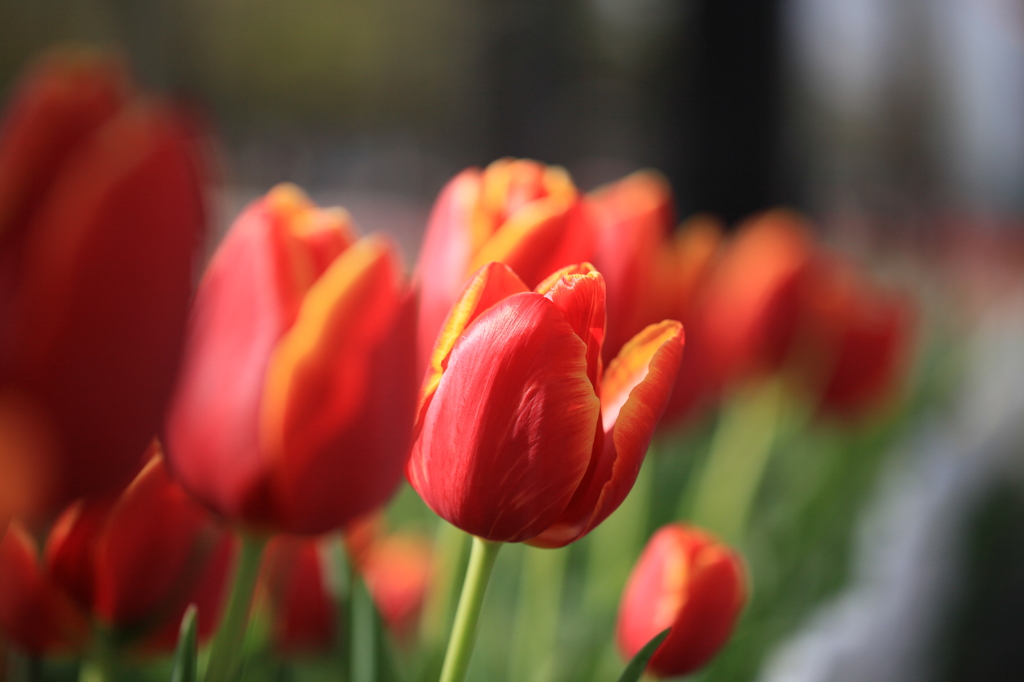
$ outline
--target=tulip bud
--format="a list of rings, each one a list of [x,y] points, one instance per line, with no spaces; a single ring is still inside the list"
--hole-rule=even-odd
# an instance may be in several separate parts
[[[605,296],[603,277],[588,264],[562,269],[530,291],[509,267],[495,262],[475,273],[452,310],[438,339],[425,380],[415,427],[417,436],[406,473],[413,487],[436,513],[466,532],[488,540],[506,542],[527,541],[545,547],[564,546],[589,532],[619,506],[635,481],[655,427],[669,396],[682,355],[683,333],[680,322],[668,320],[649,326],[627,343],[606,371],[602,371],[601,350],[604,336]]]
[[[450,181],[437,199],[426,230],[416,275],[420,296],[419,344],[421,363],[428,358],[445,318],[470,276],[482,266],[493,261],[508,264],[531,289],[556,269],[586,260],[592,252],[594,235],[577,190],[564,169],[527,160],[499,159],[483,170],[467,169]]]
[[[382,505],[398,486],[408,453],[415,401],[415,301],[403,279],[398,258],[387,240],[373,236],[354,241],[348,215],[342,210],[319,210],[295,186],[281,185],[242,213],[212,259],[194,302],[184,364],[168,420],[168,460],[187,490],[224,517],[262,530],[312,535],[335,529]]]
[[[182,616],[189,603],[198,604],[199,636],[207,637],[218,620],[222,594],[233,549],[230,537],[168,475],[156,445],[150,451],[149,463],[119,498],[81,501],[67,508],[51,529],[41,557],[34,540],[19,521],[12,522],[0,546],[0,631],[29,653],[81,651],[87,645],[91,620],[96,620],[143,650],[169,651],[174,645]]]
[[[660,677],[685,675],[703,666],[725,643],[744,604],[746,591],[742,561],[734,552],[700,530],[680,524],[670,524],[660,529],[649,541],[630,575],[621,601],[617,630],[619,650],[629,660],[650,640],[667,628],[671,628],[669,635],[654,653],[648,665],[648,672]]]
[[[78,497],[117,493],[144,464],[138,457],[160,425],[176,372],[192,285],[193,265],[205,229],[204,170],[190,126],[168,105],[132,94],[120,64],[96,55],[57,53],[37,64],[16,92],[0,128],[0,399],[4,422],[13,406],[23,424],[0,426],[0,446],[10,451],[0,458],[0,474],[31,475],[35,495],[13,511],[50,516]],[[22,468],[12,453],[30,446],[21,456],[33,464]]]

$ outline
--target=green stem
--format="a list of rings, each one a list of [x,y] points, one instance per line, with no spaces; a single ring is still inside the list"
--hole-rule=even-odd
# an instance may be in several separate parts
[[[242,661],[242,650],[246,633],[263,550],[266,543],[266,537],[243,533],[241,535],[241,547],[237,561],[229,598],[219,627],[211,645],[209,661],[204,682],[228,682],[238,678]]]
[[[502,543],[488,541],[474,536],[468,568],[439,682],[464,682],[475,640],[477,626],[488,582]]]
[[[102,626],[96,626],[93,631],[93,635],[88,657],[80,664],[78,682],[111,682],[119,677],[117,673],[117,654],[110,631]]]
[[[713,532],[727,542],[737,544],[742,540],[745,533],[750,509],[755,499],[776,438],[784,389],[781,381],[771,380],[737,396],[722,414],[711,445],[711,451],[700,481],[690,518],[697,524]]]

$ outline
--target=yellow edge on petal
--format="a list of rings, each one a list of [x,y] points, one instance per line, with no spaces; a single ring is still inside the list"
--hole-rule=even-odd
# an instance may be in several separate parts
[[[578,276],[590,276],[596,278],[601,276],[590,262],[584,262],[579,264],[567,266],[558,270],[547,277],[535,288],[535,292],[544,295],[548,294],[557,284],[563,277]]]
[[[439,334],[430,358],[426,375],[422,386],[417,414],[421,415],[425,406],[436,390],[447,363],[448,358],[457,340],[472,320],[480,314],[479,305],[494,277],[502,277],[502,282],[509,290],[508,294],[530,291],[511,269],[500,263],[491,263],[477,271],[467,284],[459,298],[450,311]]]
[[[516,247],[534,232],[544,227],[552,219],[569,208],[570,202],[562,198],[546,197],[531,202],[522,207],[513,215],[492,235],[474,255],[468,271],[473,271],[490,262],[505,262]]]
[[[648,326],[625,344],[617,356],[606,368],[601,385],[602,417],[607,431],[615,422],[622,407],[627,401],[632,390],[646,378],[651,360],[660,348],[675,336],[682,333],[682,324],[674,320],[667,320]]]
[[[265,452],[269,454],[279,453],[284,444],[287,413],[294,382],[298,377],[298,370],[307,359],[314,356],[326,330],[358,302],[350,299],[361,294],[355,284],[369,275],[374,268],[384,267],[389,271],[378,280],[388,282],[395,290],[392,295],[397,296],[397,270],[390,243],[382,237],[370,236],[362,239],[341,254],[308,292],[295,323],[277,345],[267,366],[261,410],[260,433]],[[347,392],[354,402],[362,392],[353,386]]]

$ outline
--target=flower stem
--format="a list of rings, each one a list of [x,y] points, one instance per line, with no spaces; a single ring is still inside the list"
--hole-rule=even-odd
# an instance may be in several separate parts
[[[744,538],[750,509],[758,492],[762,478],[776,439],[784,390],[781,380],[769,380],[764,384],[740,393],[723,412],[713,438],[708,460],[703,471],[690,517],[697,524],[713,532],[727,542],[737,544]]]
[[[488,583],[497,555],[502,543],[488,541],[474,536],[467,571],[444,663],[440,677],[440,682],[463,682],[466,676],[472,651],[475,641],[477,625]]]
[[[243,533],[241,535],[241,546],[237,561],[230,594],[222,619],[211,646],[209,661],[204,682],[229,682],[238,678],[242,659],[242,651],[263,550],[266,543],[266,537]]]

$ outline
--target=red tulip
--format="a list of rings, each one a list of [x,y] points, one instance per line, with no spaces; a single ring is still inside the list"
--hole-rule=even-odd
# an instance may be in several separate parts
[[[240,217],[216,253],[199,288],[194,307],[183,370],[168,422],[168,455],[175,472],[189,491],[223,516],[244,524],[278,532],[314,534],[333,530],[382,505],[398,486],[408,453],[416,395],[414,369],[414,299],[403,280],[397,255],[386,239],[371,236],[353,242],[349,218],[342,210],[317,210],[297,188],[283,184],[249,207]]]
[[[358,567],[370,593],[386,625],[397,637],[407,637],[412,634],[422,609],[427,591],[431,584],[433,565],[430,543],[423,537],[407,533],[395,533],[379,537],[371,546]]]
[[[717,373],[727,382],[753,374],[775,371],[788,359],[800,319],[802,290],[812,263],[813,252],[806,228],[798,216],[788,211],[773,210],[756,217],[743,226],[723,255],[709,283],[704,303],[703,326],[711,361]]]
[[[687,335],[687,349],[683,357],[675,387],[662,422],[680,422],[717,393],[719,382],[713,370],[703,326],[702,298],[718,256],[722,239],[719,223],[708,216],[694,216],[673,233],[674,218],[670,188],[659,174],[649,171],[640,171],[593,192],[586,198],[599,233],[593,263],[606,279],[608,296],[608,331],[603,356],[607,362],[616,355],[626,341],[649,324],[665,319],[677,319],[683,322]]]
[[[219,616],[221,597],[233,549],[230,537],[169,477],[154,445],[149,463],[117,500],[83,500],[67,508],[51,530],[41,557],[33,538],[18,521],[12,522],[0,546],[0,630],[21,648],[33,653],[83,650],[90,635],[90,620],[94,619],[146,649],[170,650],[174,645],[183,613],[190,602],[198,604],[199,636],[209,635]]]
[[[323,539],[280,536],[273,538],[268,548],[263,577],[273,615],[275,644],[285,652],[325,650],[329,647],[336,633],[336,605],[326,582],[322,552],[325,548]],[[358,540],[359,553],[349,555],[353,565],[361,575],[386,625],[397,637],[407,636],[418,618],[430,580],[432,564],[428,541],[419,536],[410,534],[377,535],[379,528],[373,530],[374,537],[361,536]],[[348,529],[346,529],[346,547],[350,546]],[[361,526],[359,531],[368,530],[370,526]]]
[[[831,257],[819,256],[814,272],[803,292],[803,315],[796,350],[793,354],[792,367],[799,382],[817,403],[822,414],[843,418],[857,418],[882,404],[904,372],[907,362],[912,323],[912,308],[905,296],[882,290],[864,281],[854,269]]]
[[[204,232],[203,168],[189,125],[169,106],[133,93],[118,62],[102,57],[64,53],[48,57],[31,70],[16,92],[0,128],[0,449],[0,477],[19,476],[35,491],[10,511],[54,514],[77,497],[116,493],[131,480],[143,464],[139,457],[161,422],[177,368],[192,285],[193,263]]]
[[[555,270],[587,259],[591,254],[594,237],[576,189],[567,173],[563,169],[528,160],[500,159],[484,169],[467,169],[449,182],[438,197],[428,224],[417,269],[417,284],[420,291],[419,345],[421,362],[426,362],[445,319],[470,276],[488,262],[502,262],[510,266],[529,287],[534,287]]]
[[[663,677],[685,675],[703,666],[726,643],[745,601],[746,589],[742,561],[734,552],[700,530],[680,524],[670,524],[662,528],[651,538],[629,577],[620,606],[617,634],[619,649],[624,657],[631,658],[650,640],[668,627],[672,631],[655,652],[648,665],[648,672]]]
[[[263,564],[263,581],[269,600],[272,617],[274,644],[285,653],[327,650],[336,635],[336,605],[326,585],[318,538],[304,538],[280,535],[274,538],[268,546]]]
[[[424,382],[416,425],[416,440],[406,472],[411,483],[433,510],[460,529],[491,541],[526,541],[546,547],[564,546],[587,533],[617,508],[633,485],[655,427],[671,391],[682,352],[683,332],[679,321],[665,321],[648,327],[626,344],[606,372],[602,372],[601,351],[604,336],[605,298],[603,277],[588,265],[572,266],[552,275],[532,292],[506,265],[493,263],[483,267],[467,285],[445,323]]]

